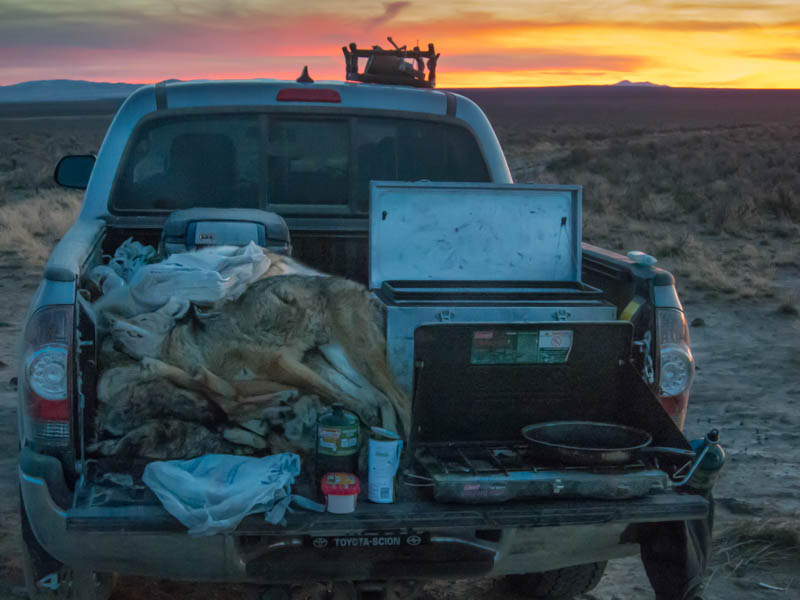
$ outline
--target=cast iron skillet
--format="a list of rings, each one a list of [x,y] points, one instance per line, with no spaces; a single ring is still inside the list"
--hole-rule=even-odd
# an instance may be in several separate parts
[[[643,430],[623,425],[584,421],[558,421],[532,424],[522,428],[522,435],[531,445],[531,452],[533,456],[546,462],[582,466],[611,465],[621,465],[633,463],[657,455],[667,455],[684,457],[688,460],[695,457],[694,451],[675,448],[650,446],[653,437]]]

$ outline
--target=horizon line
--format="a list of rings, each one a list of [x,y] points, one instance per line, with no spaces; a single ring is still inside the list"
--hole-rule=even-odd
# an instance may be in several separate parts
[[[660,84],[649,82],[638,82],[632,81],[628,84],[619,85],[624,81],[631,81],[624,79],[614,83],[602,84],[570,84],[537,86],[513,85],[499,85],[482,87],[470,86],[448,86],[437,88],[421,88],[419,89],[448,90],[488,90],[511,89],[547,89],[570,88],[606,88],[610,87],[626,89],[630,88],[652,90],[664,89],[679,90],[719,90],[742,91],[800,91],[800,87],[795,88],[777,87],[758,88],[742,87],[722,87],[713,85],[703,86],[675,86],[668,84]],[[293,79],[284,79],[265,77],[254,77],[252,78],[208,78],[183,80],[176,78],[161,79],[148,82],[108,81],[101,81],[86,79],[70,79],[64,78],[28,80],[5,84],[0,84],[0,88],[9,87],[29,83],[52,82],[79,82],[114,85],[131,85],[142,86],[151,85],[165,81],[176,83],[185,83],[207,81],[255,81],[260,80],[283,81],[287,83],[294,83]],[[352,81],[321,79],[313,83],[350,83],[362,85],[375,85]]]

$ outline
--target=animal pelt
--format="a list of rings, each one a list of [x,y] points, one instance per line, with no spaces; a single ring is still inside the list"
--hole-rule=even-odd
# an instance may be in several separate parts
[[[210,390],[225,411],[229,412],[237,404],[250,402],[261,394],[253,382],[263,381],[266,392],[271,394],[275,384],[294,387],[328,401],[341,402],[358,414],[367,425],[381,425],[402,434],[408,432],[410,417],[410,401],[395,383],[387,364],[385,339],[379,325],[380,317],[365,287],[354,282],[336,277],[285,275],[266,278],[252,284],[238,300],[224,304],[213,312],[201,314],[175,306],[129,318],[109,314],[115,347],[144,362],[181,387]],[[320,367],[318,355],[309,353],[318,349],[340,378],[323,369],[316,370],[303,361],[307,356],[316,367]],[[246,383],[250,396],[243,396],[237,387]],[[251,381],[241,382],[243,374]]]
[[[95,432],[101,436],[122,436],[151,420],[163,418],[193,422],[198,424],[211,425],[226,421],[226,416],[219,406],[201,393],[177,386],[169,381],[158,377],[152,377],[149,371],[138,361],[104,370],[97,387],[98,405],[95,421]]]
[[[186,459],[213,453],[234,454],[248,454],[252,452],[244,447],[225,440],[222,433],[208,428],[200,424],[172,419],[149,420],[126,433],[123,437],[96,442],[88,447],[89,452],[119,458],[135,458],[140,457],[158,460]]]
[[[236,449],[241,453],[258,453],[268,448],[280,452],[287,451],[303,454],[312,451],[315,438],[314,431],[321,404],[317,396],[301,395],[295,389],[285,389],[260,397],[257,402],[235,404],[229,414],[225,413],[207,392],[194,390],[176,385],[163,376],[146,361],[140,362],[127,357],[124,361],[118,361],[115,366],[103,372],[97,386],[98,400],[94,431],[97,443],[94,448],[99,453],[127,452],[130,447],[154,448],[157,441],[151,438],[161,435],[162,429],[152,426],[153,422],[163,419],[203,426],[209,430],[208,436],[220,436],[232,444],[246,447]],[[189,436],[177,442],[173,452],[179,455],[180,443],[186,444],[185,452],[193,453],[197,437]],[[109,361],[106,348],[100,355],[101,361]],[[112,357],[116,359],[116,353],[111,351]]]

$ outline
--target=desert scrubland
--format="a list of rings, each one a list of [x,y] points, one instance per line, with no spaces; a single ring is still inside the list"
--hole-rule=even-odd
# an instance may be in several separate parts
[[[538,90],[484,90],[464,92],[483,106],[496,128],[516,181],[583,184],[585,240],[623,253],[636,248],[657,256],[660,265],[674,272],[690,323],[697,370],[686,426],[688,436],[699,437],[712,427],[720,428],[729,461],[716,488],[717,514],[714,550],[706,577],[708,599],[758,598],[800,598],[800,206],[800,92],[723,91],[601,88],[555,88]],[[81,195],[54,187],[52,169],[60,155],[97,151],[117,103],[105,102],[61,104],[0,105],[0,575],[0,598],[22,596],[16,473],[16,344],[29,300],[37,285],[44,259],[80,209]],[[114,598],[198,598],[239,596],[245,590],[122,578]],[[598,600],[653,598],[638,558],[611,563],[599,587],[586,597]],[[515,598],[502,581],[481,580],[429,585],[424,598]]]

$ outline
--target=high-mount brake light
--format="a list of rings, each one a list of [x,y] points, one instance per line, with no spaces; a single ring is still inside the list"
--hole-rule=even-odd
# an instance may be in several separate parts
[[[70,401],[72,385],[71,354],[73,305],[59,305],[44,308],[35,313],[26,328],[23,344],[23,367],[21,384],[24,403],[25,438],[40,448],[63,449],[70,445]]]
[[[656,313],[657,346],[659,353],[659,397],[662,405],[679,427],[684,425],[689,395],[695,372],[695,363],[691,352],[689,330],[684,313],[678,309],[668,308],[657,308]]]
[[[279,91],[277,95],[277,101],[300,102],[313,102],[336,103],[341,103],[341,98],[339,92],[335,90],[327,89],[286,88]]]

